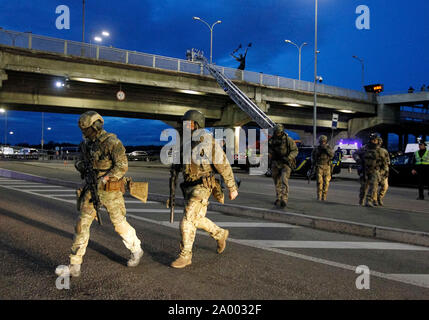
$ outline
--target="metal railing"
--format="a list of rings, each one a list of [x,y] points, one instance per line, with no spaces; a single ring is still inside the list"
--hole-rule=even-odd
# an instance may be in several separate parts
[[[174,58],[103,46],[37,35],[27,32],[19,32],[8,30],[0,29],[0,44],[9,46],[61,54],[67,56],[74,56],[115,62],[133,65],[157,68],[167,70],[207,76],[211,77],[208,71],[204,69],[201,63]],[[225,67],[217,66],[222,73],[231,80],[238,80],[270,87],[282,88],[307,92],[314,92],[314,86],[313,82],[299,80],[249,71],[244,71]],[[364,92],[322,84],[318,84],[316,88],[318,93],[366,101],[371,101],[372,97]]]

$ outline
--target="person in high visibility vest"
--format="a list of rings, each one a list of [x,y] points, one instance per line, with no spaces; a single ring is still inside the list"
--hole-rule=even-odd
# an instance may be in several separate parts
[[[420,200],[424,200],[424,185],[426,184],[429,190],[429,151],[427,149],[424,141],[419,141],[419,150],[414,153],[413,164],[412,174],[417,175],[419,195],[417,199]],[[429,192],[428,190],[428,196]]]

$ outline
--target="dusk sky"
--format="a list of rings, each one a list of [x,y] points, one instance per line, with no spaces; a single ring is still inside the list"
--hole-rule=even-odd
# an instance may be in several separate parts
[[[193,20],[192,16],[198,16],[211,24],[220,19],[222,23],[214,26],[213,59],[216,64],[234,68],[239,64],[229,55],[240,43],[245,47],[251,41],[252,45],[247,55],[246,70],[298,79],[298,50],[283,40],[289,39],[299,44],[307,41],[302,53],[302,80],[313,80],[314,12],[314,0],[253,1],[235,0],[183,0],[179,1],[169,0],[86,0],[86,42],[103,30],[110,31],[110,37],[104,44],[120,48],[184,59],[186,50],[193,47],[201,49],[209,56],[210,31],[203,23]],[[358,0],[319,0],[318,48],[321,52],[318,58],[318,74],[322,76],[325,84],[361,90],[361,64],[351,56],[356,55],[365,60],[365,84],[384,83],[386,92],[406,92],[410,85],[419,90],[423,83],[429,86],[429,36],[427,20],[429,2],[421,0]],[[17,31],[30,31],[35,34],[80,41],[82,30],[82,0],[8,1],[0,0],[0,27]],[[159,121],[106,117],[106,129],[117,134],[126,145],[159,144],[159,134],[167,125]],[[8,111],[8,129],[15,132],[7,138],[13,144],[20,142],[40,143],[41,113]],[[52,127],[52,131],[46,132],[45,141],[51,140],[76,143],[82,138],[77,125],[78,115],[45,114],[45,127]],[[57,30],[55,24],[57,16],[55,10],[58,5],[67,5],[70,9],[71,19],[70,30]],[[354,24],[359,15],[355,12],[358,5],[367,5],[370,10],[370,30],[358,30]],[[4,132],[4,115],[0,115],[0,133]]]

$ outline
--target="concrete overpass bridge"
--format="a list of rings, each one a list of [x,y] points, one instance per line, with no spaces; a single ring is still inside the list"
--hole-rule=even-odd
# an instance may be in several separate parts
[[[202,66],[196,62],[77,42],[40,36],[34,34],[0,30],[0,105],[9,109],[61,113],[81,113],[88,109],[98,110],[104,115],[162,120],[173,125],[178,121],[185,111],[192,107],[206,114],[208,125],[230,127],[249,124],[252,120],[236,106]],[[311,137],[313,102],[313,83],[258,73],[219,67],[224,74],[235,82],[246,95],[250,98],[276,122],[284,123],[288,129],[296,131],[302,136]],[[318,94],[318,132],[330,131],[332,113],[340,113],[338,127],[343,136],[354,135],[363,129],[395,121],[391,114],[393,110],[389,101],[378,103],[375,96],[362,92],[320,84],[316,86]],[[115,95],[119,90],[125,91],[126,97],[122,102]],[[64,83],[64,86],[57,87],[55,82]]]

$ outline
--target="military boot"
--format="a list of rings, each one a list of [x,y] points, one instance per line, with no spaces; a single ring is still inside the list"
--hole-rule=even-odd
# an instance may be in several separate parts
[[[378,201],[378,205],[381,206],[385,205],[384,204],[382,200],[383,199],[379,199]]]
[[[366,207],[374,207],[374,204],[372,200],[370,201],[367,200],[365,204]]]
[[[219,239],[217,241],[217,253],[221,254],[225,249],[226,245],[226,241],[229,235],[229,231],[226,229],[224,229],[223,236]]]
[[[130,258],[127,262],[127,266],[130,267],[136,267],[139,263],[143,255],[143,251],[141,248],[139,251],[132,253]]]
[[[171,263],[171,267],[176,268],[183,268],[189,265],[191,265],[192,261],[192,255],[187,255],[187,256],[180,254],[178,258],[174,261]]]
[[[283,200],[280,201],[280,206],[281,208],[285,208],[287,205],[287,201]]]
[[[365,204],[364,199],[362,198],[359,199],[359,204],[360,206],[364,206]]]
[[[279,208],[281,200],[279,199],[277,199],[274,204],[277,208],[278,206]]]

